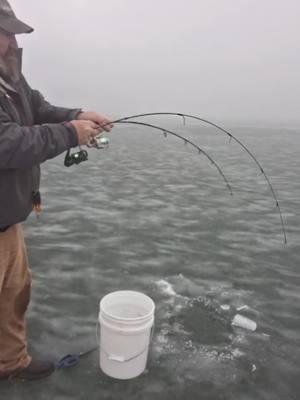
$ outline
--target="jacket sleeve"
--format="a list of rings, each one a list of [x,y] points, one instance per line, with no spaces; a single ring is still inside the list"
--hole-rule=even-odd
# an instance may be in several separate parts
[[[60,122],[75,120],[82,111],[81,109],[77,108],[73,109],[55,106],[51,105],[48,101],[46,101],[42,94],[37,90],[32,89],[26,81],[24,77],[22,77],[30,98],[34,114],[35,122],[36,124],[51,123],[62,123]]]
[[[76,131],[70,124],[66,125],[61,123],[29,126],[21,126],[11,120],[8,114],[0,107],[0,169],[11,169],[26,168],[41,163],[58,155],[69,149],[78,145],[78,141]]]

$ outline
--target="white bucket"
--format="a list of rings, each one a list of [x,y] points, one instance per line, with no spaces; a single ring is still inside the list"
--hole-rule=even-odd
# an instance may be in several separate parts
[[[100,305],[99,319],[100,327],[100,367],[104,373],[114,378],[121,379],[130,379],[138,376],[145,370],[151,338],[154,321],[154,315],[155,305],[151,298],[141,293],[133,291],[117,291],[107,295],[101,300]]]

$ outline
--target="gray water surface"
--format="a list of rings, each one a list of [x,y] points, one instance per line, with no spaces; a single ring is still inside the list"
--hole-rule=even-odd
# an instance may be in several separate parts
[[[147,293],[156,303],[155,330],[146,371],[138,378],[127,381],[114,380],[101,373],[97,351],[84,358],[77,367],[57,371],[49,378],[38,383],[4,382],[0,383],[0,398],[11,400],[127,399],[138,400],[181,399],[296,400],[300,397],[299,304],[300,224],[299,131],[291,129],[235,128],[231,131],[249,147],[261,162],[278,196],[287,230],[288,244],[284,245],[278,212],[266,181],[253,161],[239,146],[214,130],[200,125],[182,126],[173,122],[160,120],[161,125],[185,134],[201,146],[217,161],[232,185],[234,194],[230,195],[222,178],[208,160],[175,138],[162,135],[144,128],[116,127],[108,150],[91,150],[88,162],[66,169],[63,165],[63,156],[43,165],[43,212],[39,223],[32,215],[24,226],[33,273],[33,289],[31,305],[28,315],[28,328],[30,347],[33,354],[46,353],[55,361],[68,353],[84,351],[96,344],[96,326],[100,299],[109,292],[124,289],[131,289]],[[257,328],[254,332],[232,326],[231,321],[237,312],[257,322]]]

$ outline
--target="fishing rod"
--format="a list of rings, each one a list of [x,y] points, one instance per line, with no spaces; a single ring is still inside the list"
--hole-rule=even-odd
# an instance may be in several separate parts
[[[233,140],[243,148],[256,164],[263,175],[269,187],[280,217],[281,227],[284,238],[284,243],[287,244],[287,238],[285,226],[280,206],[274,189],[270,181],[261,164],[251,151],[236,137],[220,126],[210,121],[191,114],[168,112],[154,112],[152,113],[146,113],[138,114],[117,119],[111,122],[102,125],[102,129],[107,125],[119,123],[134,122],[138,125],[142,125],[161,130],[165,136],[169,133],[180,138],[180,139],[184,140],[185,144],[189,143],[194,147],[198,149],[199,153],[204,154],[214,165],[225,181],[226,185],[232,195],[232,189],[227,179],[215,161],[195,143],[176,133],[155,125],[145,123],[145,122],[130,121],[128,120],[139,118],[153,116],[177,116],[182,118],[185,126],[187,118],[200,121],[216,128],[218,133],[224,133],[229,137],[230,141]],[[83,162],[87,160],[87,152],[80,149],[80,152],[70,155],[70,150],[67,154],[65,160],[65,165],[69,166],[75,164],[79,164],[79,160],[81,157]],[[101,140],[108,140],[102,137],[102,133],[101,136],[91,140],[88,147],[105,148],[109,143],[104,144]],[[69,161],[73,158],[73,161]],[[68,165],[68,159],[70,164]]]
[[[190,140],[179,134],[164,128],[151,124],[143,122],[122,120],[112,121],[112,124],[125,124],[138,125],[152,128],[161,131],[166,138],[168,134],[175,136],[183,141],[185,145],[189,144],[198,150],[198,154],[203,154],[215,167],[219,173],[222,177],[231,195],[233,194],[231,186],[228,180],[224,174],[219,166],[210,155],[196,144]],[[80,148],[80,151],[72,154],[68,151],[64,161],[65,166],[69,167],[74,164],[78,164],[84,161],[88,161],[88,155],[87,151]],[[94,147],[98,149],[107,147],[109,143],[108,139],[104,137],[99,136],[91,139],[87,146],[90,148]],[[106,124],[101,127],[105,127]]]

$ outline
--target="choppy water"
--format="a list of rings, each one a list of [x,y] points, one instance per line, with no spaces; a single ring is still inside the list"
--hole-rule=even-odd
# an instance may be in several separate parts
[[[107,293],[121,289],[133,289],[149,294],[156,303],[156,324],[146,372],[138,378],[128,381],[117,381],[105,376],[99,369],[97,352],[82,359],[80,365],[68,370],[61,370],[40,383],[0,383],[0,399],[44,400],[93,399],[165,399],[240,399],[296,400],[300,397],[299,304],[300,224],[299,131],[290,129],[272,129],[236,128],[231,131],[251,149],[262,163],[278,195],[287,229],[288,245],[284,247],[279,217],[266,182],[253,162],[238,146],[213,130],[196,124],[183,129],[178,122],[177,128],[205,149],[220,165],[233,187],[234,195],[230,196],[217,170],[202,156],[173,137],[168,138],[143,128],[118,127],[112,136],[110,150],[104,151],[90,150],[90,161],[69,169],[62,167],[63,157],[44,164],[43,185],[44,209],[40,224],[31,216],[25,227],[34,278],[32,301],[28,317],[28,330],[33,354],[44,351],[56,360],[68,353],[82,351],[94,346],[99,300]],[[231,321],[237,312],[257,322],[257,330],[253,332],[232,326]],[[165,127],[174,128],[174,123],[165,121]]]

